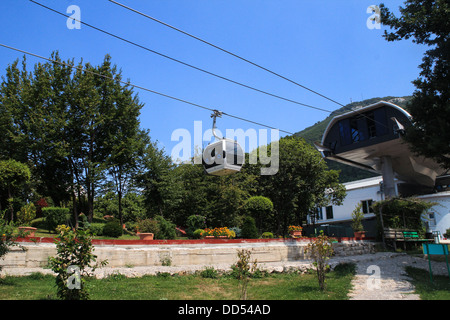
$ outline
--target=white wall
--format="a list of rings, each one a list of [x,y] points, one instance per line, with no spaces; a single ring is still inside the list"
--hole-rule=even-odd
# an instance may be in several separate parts
[[[315,223],[322,224],[338,222],[351,221],[352,217],[352,212],[359,203],[364,200],[372,200],[373,202],[382,200],[382,195],[380,192],[380,183],[382,180],[381,176],[347,183],[344,184],[347,191],[347,195],[343,202],[343,204],[339,206],[333,205],[333,219],[327,219],[326,214],[326,208],[322,208],[322,214],[323,218]],[[431,231],[440,231],[442,236],[450,226],[450,191],[448,191],[416,197],[424,200],[439,203],[429,210],[430,213],[434,213],[434,219],[428,221]],[[373,213],[365,214],[366,219],[376,216]]]
[[[343,204],[339,206],[333,205],[333,219],[327,219],[326,214],[326,208],[322,208],[322,213],[323,219],[316,222],[320,224],[337,222],[340,221],[348,221],[352,219],[352,212],[359,203],[364,200],[372,200],[373,202],[381,200],[381,195],[379,192],[380,188],[379,184],[382,180],[380,176],[375,178],[371,178],[343,184],[346,185],[347,195],[343,202]],[[372,213],[364,215],[368,218],[376,216]]]
[[[434,220],[428,220],[429,226],[432,231],[440,231],[442,237],[446,230],[450,228],[450,192],[446,191],[448,192],[443,192],[432,194],[420,196],[418,198],[431,202],[436,202],[437,204],[430,209],[428,213],[434,213]]]

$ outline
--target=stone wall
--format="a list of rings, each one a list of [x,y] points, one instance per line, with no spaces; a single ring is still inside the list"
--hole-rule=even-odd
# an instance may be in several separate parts
[[[171,266],[184,265],[201,265],[234,264],[237,259],[237,250],[245,249],[252,250],[252,259],[257,259],[258,263],[281,262],[307,260],[308,256],[304,252],[309,241],[295,241],[289,240],[283,241],[275,240],[264,242],[255,242],[247,241],[231,243],[205,243],[142,245],[94,245],[94,253],[97,257],[97,261],[108,260],[108,267],[122,267],[157,266],[169,262]],[[56,246],[51,243],[21,243],[26,250],[22,251],[18,247],[14,247],[12,252],[8,253],[4,260],[0,260],[0,265],[7,267],[44,267],[48,265],[48,257],[56,255]],[[333,244],[336,256],[344,256],[364,254],[374,252],[374,242],[352,240],[354,241],[343,241]]]

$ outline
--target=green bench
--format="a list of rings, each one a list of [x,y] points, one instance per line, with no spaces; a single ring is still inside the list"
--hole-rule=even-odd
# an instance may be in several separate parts
[[[397,229],[389,228],[385,228],[384,230],[384,234],[385,240],[390,241],[394,244],[393,245],[394,249],[397,249],[397,242],[403,242],[403,246],[406,251],[406,243],[410,242],[417,243],[431,243],[435,241],[432,239],[424,239],[420,238],[418,232],[409,230]]]

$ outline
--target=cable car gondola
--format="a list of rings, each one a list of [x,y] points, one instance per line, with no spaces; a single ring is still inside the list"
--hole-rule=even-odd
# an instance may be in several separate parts
[[[244,162],[244,153],[242,147],[234,140],[218,137],[215,131],[216,117],[221,117],[222,113],[216,110],[211,116],[213,119],[213,125],[212,132],[215,138],[218,140],[208,145],[203,152],[202,159],[202,163],[206,172],[211,175],[222,176],[233,174],[240,171]]]

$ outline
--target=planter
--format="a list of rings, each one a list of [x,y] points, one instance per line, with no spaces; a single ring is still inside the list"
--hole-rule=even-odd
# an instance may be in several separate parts
[[[138,233],[138,234],[140,238],[140,240],[153,240],[154,236],[154,234],[152,233]]]
[[[358,231],[354,232],[354,237],[357,238],[365,238],[365,233],[367,232],[363,231]]]
[[[35,232],[37,229],[38,228],[31,227],[27,227],[21,226],[23,227],[18,227],[20,233],[24,234],[25,237],[33,237],[35,236]]]
[[[228,236],[216,236],[218,237],[214,236],[206,236],[203,238],[208,239],[228,239]]]
[[[292,237],[301,237],[302,235],[302,231],[291,231],[290,234]]]

